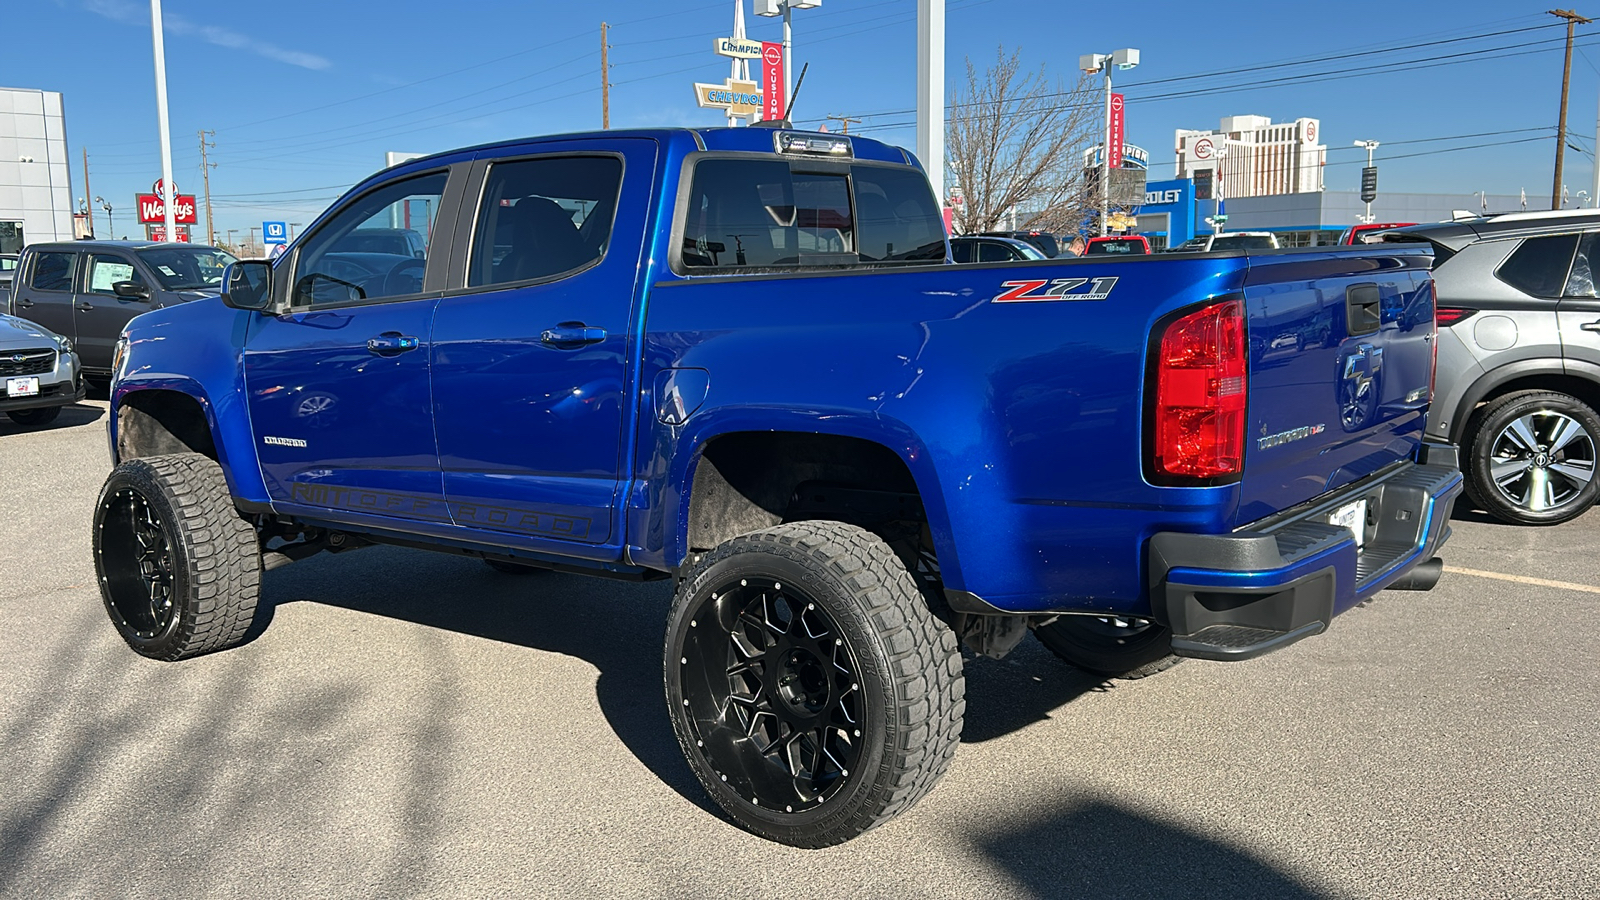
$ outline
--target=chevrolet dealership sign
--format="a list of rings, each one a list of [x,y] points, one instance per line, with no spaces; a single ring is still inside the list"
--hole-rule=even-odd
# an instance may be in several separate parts
[[[725,109],[732,115],[739,116],[762,112],[763,97],[756,82],[736,81],[730,79],[722,84],[694,83],[698,106],[705,108]]]

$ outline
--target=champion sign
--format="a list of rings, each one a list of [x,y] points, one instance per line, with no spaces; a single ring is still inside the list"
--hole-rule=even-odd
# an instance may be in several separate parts
[[[165,219],[165,208],[158,194],[137,194],[139,222],[143,224],[162,223]],[[173,210],[176,224],[197,224],[196,209],[196,199],[194,195],[179,195],[175,197]]]

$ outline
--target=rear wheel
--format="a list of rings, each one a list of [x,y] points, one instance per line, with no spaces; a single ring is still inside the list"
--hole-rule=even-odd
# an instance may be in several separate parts
[[[1556,524],[1575,518],[1591,507],[1600,493],[1600,481],[1596,481],[1597,442],[1600,438],[1600,417],[1587,405],[1564,393],[1528,390],[1500,397],[1479,410],[1467,442],[1467,489],[1474,500],[1494,517],[1512,524]]]
[[[55,421],[60,414],[61,407],[40,408],[7,412],[7,416],[16,424],[29,427],[36,427],[45,425]]]
[[[930,612],[911,574],[880,538],[859,528],[831,522],[803,522],[780,526],[729,540],[695,565],[675,596],[666,639],[665,676],[670,715],[686,759],[711,796],[739,825],[763,837],[797,847],[816,848],[844,842],[905,811],[931,789],[944,772],[958,745],[965,703],[960,654],[952,631]]]
[[[116,467],[106,481],[95,510],[93,529],[96,568],[105,609],[121,637],[140,655],[171,661],[231,647],[243,641],[256,609],[260,575],[258,532],[235,510],[223,472],[216,462],[199,454],[187,453],[128,461]]]
[[[1068,664],[1096,675],[1129,680],[1146,677],[1171,668],[1181,660],[1170,651],[1170,630],[1150,620],[1078,615],[1063,615],[1046,625],[1035,627],[1035,634],[1046,647]]]

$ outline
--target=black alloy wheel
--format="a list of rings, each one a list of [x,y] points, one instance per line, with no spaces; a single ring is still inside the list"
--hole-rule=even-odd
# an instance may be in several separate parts
[[[128,487],[109,497],[102,505],[99,556],[104,573],[103,588],[108,611],[119,630],[142,641],[153,641],[168,634],[175,624],[173,609],[174,569],[172,539],[168,525],[143,494]]]
[[[713,800],[740,826],[763,837],[796,847],[819,848],[844,842],[904,812],[937,784],[958,747],[965,704],[961,656],[952,630],[932,614],[913,574],[878,535],[839,522],[807,521],[781,525],[728,540],[696,562],[681,583],[669,615],[664,664],[669,715],[686,760]]]
[[[698,746],[728,786],[755,805],[788,813],[812,809],[836,795],[860,760],[864,712],[859,683],[859,664],[834,620],[801,590],[772,580],[740,578],[715,587],[694,610],[680,659],[684,683],[701,688],[689,693],[687,716]]]
[[[96,569],[106,612],[122,638],[139,654],[168,662],[234,646],[243,642],[256,610],[261,567],[257,529],[235,509],[223,472],[216,462],[199,454],[185,453],[131,460],[118,465],[107,478],[95,509],[92,537]]]

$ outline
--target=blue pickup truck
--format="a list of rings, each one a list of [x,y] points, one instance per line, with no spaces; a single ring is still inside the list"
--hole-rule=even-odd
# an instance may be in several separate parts
[[[1326,630],[1333,618],[1386,588],[1431,588],[1461,480],[1455,447],[1424,440],[1436,335],[1426,245],[951,265],[939,207],[914,157],[866,138],[755,128],[619,131],[506,141],[417,159],[373,175],[325,213],[279,259],[230,266],[225,295],[135,317],[117,345],[109,430],[113,466],[94,513],[95,558],[107,614],[134,651],[168,661],[237,645],[253,621],[262,571],[314,554],[386,542],[474,556],[505,573],[567,572],[676,582],[663,653],[667,709],[687,760],[716,802],[745,829],[805,848],[840,843],[904,811],[934,786],[957,749],[965,705],[962,650],[999,658],[1032,632],[1065,661],[1111,678],[1150,675],[1182,657],[1245,660]],[[383,253],[347,241],[363,228],[411,229],[427,239],[424,254]]]

